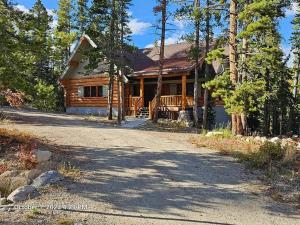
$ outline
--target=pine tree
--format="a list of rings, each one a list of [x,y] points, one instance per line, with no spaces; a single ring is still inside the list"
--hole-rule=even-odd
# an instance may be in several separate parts
[[[77,14],[76,16],[77,28],[80,35],[84,32],[85,32],[86,27],[88,23],[88,15],[89,11],[87,3],[88,3],[88,0],[77,0]]]
[[[164,61],[165,41],[166,33],[167,13],[167,5],[168,1],[166,0],[158,0],[158,5],[155,7],[154,12],[157,13],[161,13],[161,20],[160,18],[161,24],[160,42],[160,46],[159,65],[159,70],[158,77],[156,94],[155,99],[154,115],[153,122],[156,123],[158,122],[158,115],[160,103],[161,94],[162,86],[162,77],[164,65]]]
[[[299,90],[300,68],[300,10],[299,6],[300,6],[300,2],[299,0],[295,0],[293,3],[298,4],[298,8],[297,9],[296,14],[292,22],[293,26],[293,30],[291,39],[290,40],[292,47],[292,51],[294,56],[293,69],[294,76],[293,79],[293,101],[294,103],[290,111],[290,130],[292,130],[296,132],[299,132],[300,126],[300,122],[296,122],[294,121],[299,121],[300,115],[299,110],[300,112],[300,105]]]
[[[131,0],[120,0],[118,6],[118,19],[119,35],[117,35],[118,38],[119,60],[117,60],[117,64],[119,68],[120,72],[118,75],[118,123],[121,124],[121,120],[125,120],[125,93],[124,80],[123,78],[125,74],[126,64],[126,60],[125,53],[126,49],[128,53],[128,51],[126,47],[126,42],[130,41],[130,36],[131,32],[128,26],[129,16],[129,12],[128,14],[129,7],[131,4]]]
[[[32,29],[31,36],[33,43],[32,42],[33,49],[33,53],[35,57],[36,65],[36,71],[34,75],[35,78],[40,79],[47,80],[48,82],[51,81],[50,74],[50,65],[49,58],[51,49],[50,34],[50,27],[49,25],[51,21],[50,17],[49,17],[46,9],[42,3],[41,0],[37,0],[30,12],[32,16],[31,25]]]
[[[194,3],[194,10],[193,14],[194,18],[195,34],[194,48],[193,52],[194,52],[193,56],[195,61],[195,68],[194,89],[193,114],[194,122],[195,126],[198,126],[198,112],[199,86],[199,65],[200,45],[200,0],[195,0]]]
[[[0,57],[0,90],[4,90],[8,88],[15,90],[19,90],[25,92],[31,93],[32,87],[31,83],[32,81],[32,74],[34,70],[34,58],[31,53],[31,43],[27,36],[28,32],[27,31],[31,29],[30,22],[29,24],[30,16],[23,12],[18,10],[12,5],[10,1],[4,0],[6,1],[0,1],[0,13],[1,17],[0,22],[0,40],[1,38],[0,45],[1,52]]]
[[[71,44],[75,41],[76,35],[76,34],[73,29],[74,27],[74,22],[73,13],[74,9],[73,2],[72,0],[60,0],[59,2],[59,6],[57,14],[58,18],[58,24],[55,30],[55,41],[56,53],[57,57],[56,60],[58,63],[58,67],[61,73],[64,69],[66,63],[70,56],[71,52]]]

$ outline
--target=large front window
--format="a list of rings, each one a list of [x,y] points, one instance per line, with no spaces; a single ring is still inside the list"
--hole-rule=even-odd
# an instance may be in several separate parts
[[[78,97],[106,97],[107,95],[107,86],[82,86],[78,87]]]

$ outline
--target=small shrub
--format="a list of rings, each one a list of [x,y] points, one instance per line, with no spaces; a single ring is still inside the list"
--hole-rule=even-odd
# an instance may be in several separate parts
[[[56,88],[52,85],[48,85],[44,82],[40,80],[38,80],[38,83],[34,86],[35,92],[35,94],[33,102],[34,107],[35,107],[40,110],[52,111],[56,109],[57,101],[57,95],[55,89]]]
[[[268,172],[271,176],[272,172],[273,162],[275,161],[279,161],[283,159],[285,152],[285,148],[281,147],[280,143],[274,143],[267,141],[260,146],[257,152],[254,152],[248,155],[244,155],[244,160],[248,161],[251,166],[255,168],[265,168],[267,165],[268,171]]]
[[[228,138],[233,137],[232,131],[230,129],[224,128],[217,128],[219,129],[214,129],[213,132],[222,132],[222,135],[218,135],[221,136],[225,138]]]
[[[74,166],[69,162],[65,162],[61,164],[58,167],[58,171],[65,176],[73,179],[78,179],[78,176],[79,178],[81,172],[80,171],[79,169]]]
[[[66,218],[62,218],[58,219],[57,223],[61,225],[73,225],[75,223],[74,220]]]
[[[35,157],[36,144],[34,143],[31,143],[27,144],[23,144],[19,145],[19,151],[18,156],[20,161],[22,161],[26,169],[31,169],[35,167],[36,167],[37,163],[36,156]]]
[[[5,164],[0,164],[0,174],[1,174],[7,171],[8,169],[7,165]]]
[[[24,98],[25,94],[24,93],[19,91],[15,92],[14,92],[9,89],[7,89],[7,90],[0,93],[0,95],[4,97],[6,101],[10,104],[10,106],[18,108],[22,106],[24,103]]]

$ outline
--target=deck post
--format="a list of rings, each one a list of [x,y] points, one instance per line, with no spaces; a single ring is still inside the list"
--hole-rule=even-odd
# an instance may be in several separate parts
[[[142,106],[144,106],[144,78],[141,78],[140,81],[140,96],[142,99]]]
[[[182,110],[185,110],[186,108],[187,103],[186,94],[186,85],[187,79],[186,75],[183,75],[182,78]]]
[[[152,106],[150,101],[149,104],[149,109],[148,107],[149,111],[149,119],[153,120],[152,119]]]

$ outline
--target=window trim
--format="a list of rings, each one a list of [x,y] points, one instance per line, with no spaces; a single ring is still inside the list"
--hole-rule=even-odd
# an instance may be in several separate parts
[[[84,86],[78,86],[77,91],[79,99],[80,98],[105,98],[107,97],[107,93],[105,93],[105,90],[107,90],[107,85],[88,85]],[[96,88],[96,92],[95,94],[97,95],[93,96],[92,95],[92,87],[94,87]],[[85,90],[87,87],[89,90],[89,96],[85,96],[86,93]],[[102,89],[102,94],[101,96],[99,92],[100,86]],[[82,90],[82,94],[81,92]]]

